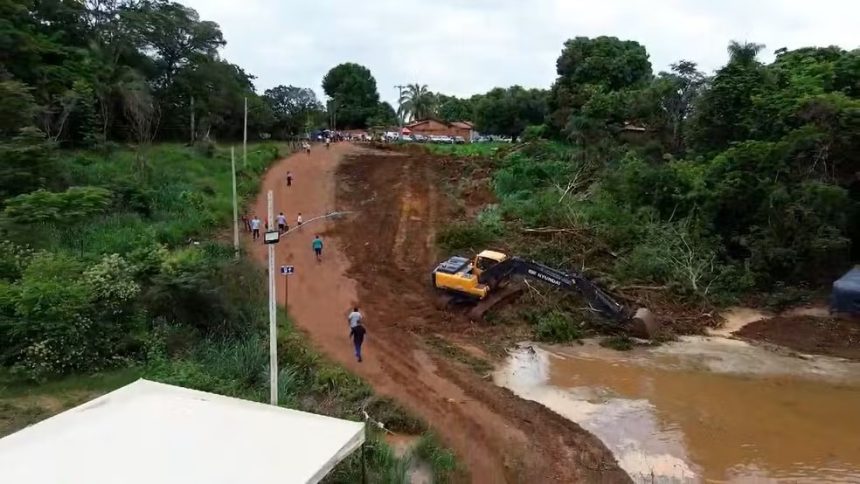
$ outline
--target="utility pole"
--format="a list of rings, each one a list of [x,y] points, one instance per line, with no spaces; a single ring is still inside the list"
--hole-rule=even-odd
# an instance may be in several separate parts
[[[195,142],[195,137],[196,133],[195,128],[195,115],[194,102],[194,98],[195,97],[191,96],[190,101],[190,140],[192,147]]]
[[[269,309],[269,315],[270,323],[269,328],[270,350],[270,404],[278,406],[278,372],[277,349],[277,314],[275,275],[275,244],[267,242],[268,256]],[[273,192],[269,190],[267,196],[268,223],[267,232],[271,230],[274,224]]]
[[[244,99],[244,118],[243,141],[243,168],[247,169],[247,134],[248,112],[248,101],[246,96]]]
[[[231,145],[231,162],[232,184],[233,217],[234,227],[233,234],[235,255],[238,260],[239,257],[239,238],[238,215],[237,188],[235,160],[234,147]]]
[[[402,110],[402,103],[403,89],[409,86],[405,85],[395,85],[394,87],[398,89],[398,110],[397,115],[399,123],[399,127],[398,138],[402,138],[403,126],[404,122]]]

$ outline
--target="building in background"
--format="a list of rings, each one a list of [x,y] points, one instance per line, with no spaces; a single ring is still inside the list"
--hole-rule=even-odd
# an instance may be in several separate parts
[[[418,134],[426,136],[438,136],[461,137],[467,142],[471,142],[473,137],[474,129],[471,122],[463,121],[454,122],[450,123],[436,119],[430,118],[425,120],[415,121],[405,126],[414,134]]]

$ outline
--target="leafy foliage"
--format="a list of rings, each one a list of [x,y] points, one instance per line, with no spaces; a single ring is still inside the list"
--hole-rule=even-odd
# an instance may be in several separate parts
[[[345,63],[332,68],[323,78],[322,86],[326,95],[330,97],[329,111],[335,113],[337,126],[348,129],[367,127],[368,119],[378,115],[379,96],[375,79],[366,67],[353,63]]]

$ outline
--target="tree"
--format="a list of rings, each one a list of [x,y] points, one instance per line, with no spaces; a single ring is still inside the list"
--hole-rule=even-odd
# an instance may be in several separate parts
[[[353,63],[345,63],[332,68],[323,78],[322,86],[325,93],[331,99],[330,110],[336,120],[336,128],[366,128],[367,120],[377,113],[379,98],[376,82],[371,73],[366,67]]]
[[[293,86],[284,86],[280,85],[265,91],[263,98],[270,107],[274,115],[276,130],[283,135],[293,135],[306,132],[319,123],[323,115],[323,106],[312,89]]]
[[[474,121],[474,108],[473,103],[469,100],[441,94],[436,94],[436,115],[442,120],[447,122],[462,121]]]
[[[375,114],[367,120],[367,127],[386,127],[398,124],[398,117],[393,107],[387,102],[381,102],[378,106]]]
[[[588,102],[591,95],[597,92],[612,92],[643,87],[652,77],[651,65],[647,51],[642,45],[634,41],[622,41],[615,37],[600,36],[596,38],[578,37],[566,42],[556,65],[558,77],[552,88],[549,100],[550,124],[558,131],[569,126],[570,118]]]
[[[751,119],[755,96],[769,90],[769,78],[763,65],[754,58],[763,46],[756,44],[732,42],[728,48],[730,59],[727,65],[718,70],[712,81],[696,106],[696,113],[690,130],[691,142],[694,148],[701,152],[714,152],[728,147],[731,141],[749,139]]]
[[[547,91],[535,89],[527,90],[519,86],[514,86],[508,89],[496,88],[477,98],[474,104],[475,118],[475,126],[478,131],[484,133],[510,136],[514,137],[520,135],[526,126],[540,124],[544,121],[547,111]]]
[[[421,120],[429,118],[435,114],[435,98],[433,93],[429,91],[427,85],[420,85],[416,83],[405,86],[406,90],[402,94],[399,100],[400,107],[398,114],[405,120]]]
[[[198,14],[195,10],[173,2],[162,0],[143,0],[134,8],[125,9],[124,14],[142,48],[154,51],[157,71],[156,85],[162,89],[170,85],[177,71],[198,56],[214,57],[218,49],[226,44],[219,27],[215,22],[201,21]]]
[[[141,78],[132,78],[126,82],[122,93],[124,113],[133,137],[137,144],[137,157],[138,169],[142,174],[146,168],[146,160],[143,152],[155,136],[160,118],[160,108],[152,96],[146,83]]]
[[[658,101],[660,110],[671,134],[671,149],[676,153],[682,153],[684,145],[684,126],[692,112],[693,106],[705,86],[706,79],[705,74],[698,70],[694,62],[682,60],[677,63],[671,65],[671,72],[661,72],[655,81],[653,87],[653,94]]]

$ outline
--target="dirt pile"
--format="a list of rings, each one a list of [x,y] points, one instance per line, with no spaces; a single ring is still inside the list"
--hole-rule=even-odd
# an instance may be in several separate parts
[[[802,316],[779,316],[750,323],[733,334],[739,337],[784,346],[802,353],[821,354],[856,360],[860,360],[860,318],[849,319],[833,318],[826,317]]]

